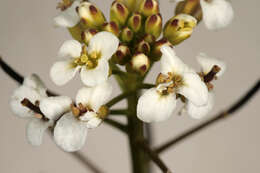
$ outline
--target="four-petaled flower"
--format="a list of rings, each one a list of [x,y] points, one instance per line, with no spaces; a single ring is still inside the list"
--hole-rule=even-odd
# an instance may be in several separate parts
[[[137,107],[137,114],[138,118],[145,122],[157,122],[165,120],[169,118],[173,111],[176,106],[176,97],[185,97],[189,101],[198,106],[201,106],[207,103],[208,99],[208,90],[206,86],[197,73],[196,73],[180,60],[176,55],[173,48],[164,45],[161,49],[162,54],[161,63],[161,73],[157,79],[157,87],[147,90],[139,99]]]
[[[214,58],[210,58],[205,54],[202,53],[197,56],[197,60],[201,67],[202,73],[202,77],[203,77],[210,73],[214,66],[216,66],[220,69],[219,70],[213,77],[218,77],[222,76],[226,69],[226,64],[223,62],[219,60]],[[211,88],[209,88],[209,96],[208,101],[206,104],[202,106],[198,106],[189,101],[186,106],[187,111],[190,116],[196,119],[198,119],[202,118],[208,114],[212,109],[214,105],[214,94]]]
[[[59,52],[59,56],[66,58],[66,60],[59,61],[54,64],[51,69],[50,75],[54,83],[58,85],[64,85],[74,77],[76,73],[80,70],[81,79],[85,85],[90,86],[95,86],[106,81],[109,75],[109,66],[108,61],[116,51],[118,47],[119,43],[118,38],[111,33],[103,31],[105,32],[100,32],[91,38],[88,48],[84,45],[82,46],[78,41],[74,40],[70,40],[65,42],[61,47]]]
[[[37,75],[33,74],[33,75],[26,77],[23,83],[20,87],[15,90],[11,98],[10,103],[11,108],[14,113],[15,114],[20,117],[29,119],[26,132],[29,143],[35,146],[39,146],[42,142],[42,140],[45,130],[49,127],[53,126],[55,120],[56,120],[64,113],[69,110],[72,100],[68,97],[64,96],[54,97],[48,97],[46,93],[46,88],[43,83]],[[38,108],[41,113],[35,112],[27,107],[23,106],[22,103],[25,98],[28,104],[35,106],[34,107]]]
[[[108,111],[104,105],[109,98],[112,92],[112,87],[107,81],[101,84],[91,88],[85,87],[79,90],[76,97],[76,101],[77,107],[72,106],[72,111],[64,115],[57,123],[54,129],[54,138],[56,143],[64,150],[70,152],[76,151],[82,148],[85,142],[87,134],[88,129],[94,128],[100,125],[107,115]]]

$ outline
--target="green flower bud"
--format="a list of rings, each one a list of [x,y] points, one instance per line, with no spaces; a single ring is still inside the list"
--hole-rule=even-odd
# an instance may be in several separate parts
[[[120,2],[124,4],[129,10],[130,11],[134,11],[135,10],[136,4],[137,2],[135,1],[141,1],[139,0],[117,0],[115,1]]]
[[[148,42],[149,44],[153,44],[156,40],[156,39],[153,35],[149,34],[145,34],[144,39],[144,41]]]
[[[120,45],[117,50],[115,54],[113,55],[112,60],[117,64],[124,65],[129,62],[131,57],[130,55],[131,53],[130,54],[130,50],[127,46],[123,45]]]
[[[105,22],[105,18],[103,14],[97,7],[90,3],[85,1],[81,3],[80,6],[76,9],[78,13],[80,18],[81,18],[81,23],[83,27],[87,29],[90,28],[98,28],[104,24]]]
[[[116,1],[115,0],[112,4],[110,11],[110,20],[116,22],[119,26],[120,27],[124,26],[128,18],[129,12],[126,6],[122,3]]]
[[[188,38],[189,38],[193,31],[193,29],[196,25],[197,24],[197,20],[193,17],[189,15],[185,14],[180,14],[170,19],[166,24],[164,28],[164,32],[163,33],[165,38],[166,38],[174,45],[178,44]]]
[[[97,33],[98,33],[98,30],[94,29],[87,29],[89,30],[85,30],[83,33],[82,31],[81,38],[86,45],[88,45],[91,38]]]
[[[111,32],[112,33],[117,36],[119,36],[119,31],[120,31],[118,26],[117,23],[116,24],[113,20],[112,22],[106,23],[104,24],[102,29],[105,31]]]
[[[146,19],[145,26],[145,33],[153,35],[156,39],[159,37],[162,31],[162,18],[160,14],[155,14],[150,16]]]
[[[158,0],[143,0],[141,4],[140,5],[139,12],[142,14],[147,17],[152,15],[155,14],[159,13],[159,5],[157,1]]]
[[[144,75],[148,70],[150,66],[150,61],[148,57],[144,54],[143,53],[139,53],[135,55],[131,58],[131,59],[130,63],[127,64],[126,69],[129,72],[135,72],[141,75]]]
[[[151,48],[150,49],[150,44],[147,42],[143,40],[137,45],[136,52],[139,52],[147,54],[150,52]]]
[[[136,33],[140,31],[142,24],[142,17],[139,13],[135,13],[129,18],[128,23],[128,25],[130,29]]]
[[[128,43],[128,42],[132,41],[134,34],[132,30],[130,28],[126,27],[122,30],[120,37],[120,39],[124,42]]]
[[[164,39],[161,39],[155,42],[155,43],[152,48],[151,56],[150,58],[155,61],[161,60],[160,59],[162,55],[161,51],[160,50],[163,45],[173,46],[172,45],[166,38],[162,38]]]

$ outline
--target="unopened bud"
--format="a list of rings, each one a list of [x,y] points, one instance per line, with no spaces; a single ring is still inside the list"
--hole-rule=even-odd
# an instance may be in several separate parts
[[[163,45],[173,46],[172,45],[166,38],[164,38],[156,42],[155,43],[153,46],[151,56],[152,54],[151,59],[155,61],[161,60],[160,59],[162,55],[161,50],[160,50]]]
[[[156,40],[156,39],[153,35],[149,34],[145,34],[144,39],[144,41],[148,42],[150,44],[154,43]]]
[[[130,51],[128,47],[124,45],[120,45],[117,50],[115,54],[113,55],[112,60],[116,63],[121,65],[125,65],[128,61],[129,62],[131,57],[130,56]]]
[[[90,40],[98,31],[95,29],[87,29],[89,30],[85,30],[83,33],[82,31],[81,38],[86,45],[88,45]]]
[[[134,72],[136,72],[142,75],[144,75],[148,70],[150,66],[150,62],[148,57],[144,54],[143,53],[139,53],[135,55],[134,55],[131,60],[130,62],[126,67],[127,71]]]
[[[189,15],[185,14],[180,14],[170,19],[165,25],[163,33],[165,38],[166,38],[174,45],[178,44],[188,38],[189,38],[193,31],[193,29],[196,25],[197,24],[197,20],[193,17]]]
[[[158,0],[143,0],[141,4],[140,5],[139,12],[142,14],[147,17],[152,15],[155,14],[159,13],[159,5],[157,1]]]
[[[160,14],[155,14],[150,16],[146,19],[145,26],[145,33],[153,35],[156,39],[159,37],[162,31],[162,18]]]
[[[121,27],[124,26],[127,20],[129,13],[129,12],[126,6],[122,3],[116,1],[115,0],[112,4],[110,11],[110,20],[116,22],[120,28]]]
[[[117,36],[119,36],[119,28],[117,24],[117,23],[114,22],[114,21],[110,21],[112,22],[106,23],[103,25],[103,30],[106,31],[110,32]]]
[[[147,42],[143,40],[137,45],[136,52],[146,53],[144,54],[146,54],[150,52],[150,44]]]
[[[128,25],[130,29],[136,33],[140,31],[142,24],[142,17],[139,13],[135,13],[129,18],[128,23]]]
[[[115,0],[122,3],[127,7],[129,11],[134,11],[134,10],[137,5],[137,3],[141,0]]]
[[[80,4],[80,5],[77,9],[78,14],[81,19],[82,26],[85,28],[98,28],[104,24],[105,22],[105,18],[103,14],[97,7],[90,3],[85,1]]]
[[[131,41],[133,38],[134,34],[132,30],[130,28],[126,27],[122,30],[120,37],[122,41],[127,43]]]

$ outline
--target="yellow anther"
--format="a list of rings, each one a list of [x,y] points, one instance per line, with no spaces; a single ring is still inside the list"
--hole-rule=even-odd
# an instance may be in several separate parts
[[[86,66],[89,68],[93,68],[94,67],[94,63],[91,61],[89,60],[86,62]]]

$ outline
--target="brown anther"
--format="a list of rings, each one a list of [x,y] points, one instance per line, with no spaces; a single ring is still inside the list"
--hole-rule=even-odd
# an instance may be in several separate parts
[[[98,111],[98,116],[99,118],[104,120],[107,116],[109,114],[109,110],[108,107],[103,105],[103,106],[100,107]]]
[[[216,75],[221,69],[219,66],[215,65],[214,65],[209,73],[204,76],[204,82],[208,83],[209,82],[210,82],[214,79]]]
[[[147,68],[147,67],[148,66],[144,65],[140,67],[140,70],[144,72],[146,72]]]
[[[39,108],[40,101],[38,100],[35,101],[35,106],[38,106]]]
[[[214,85],[210,83],[206,83],[206,85],[209,91],[213,90],[214,86]]]
[[[87,112],[87,108],[81,103],[78,104],[78,109],[79,109],[81,114],[82,114]]]

